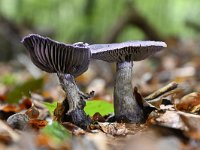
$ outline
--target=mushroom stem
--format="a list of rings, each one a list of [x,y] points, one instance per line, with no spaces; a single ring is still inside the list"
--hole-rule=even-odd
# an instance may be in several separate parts
[[[144,117],[142,108],[140,108],[133,94],[132,85],[131,83],[132,79],[132,72],[133,62],[129,62],[125,61],[126,62],[117,63],[116,70],[116,76],[114,90],[114,103],[115,117],[117,121],[129,122],[136,123],[140,123],[142,122]]]
[[[75,83],[74,82],[74,77],[72,75],[68,74],[64,74],[60,73],[59,75],[58,73],[59,80],[63,89],[66,93],[67,99],[68,99],[69,107],[69,112],[70,112],[75,109],[78,108],[79,108],[80,97],[79,96],[77,89],[78,89]]]
[[[81,100],[80,97],[78,88],[76,84],[73,76],[69,74],[67,74],[57,73],[60,82],[63,89],[66,93],[66,101],[65,99],[63,103],[64,105],[66,104],[67,106],[63,106],[67,108],[70,107],[64,112],[65,114],[67,116],[62,118],[67,118],[67,120],[64,119],[63,121],[71,121],[75,124],[83,128],[87,128],[90,122],[89,117],[88,118],[84,111],[85,101]],[[66,103],[67,100],[67,104]]]

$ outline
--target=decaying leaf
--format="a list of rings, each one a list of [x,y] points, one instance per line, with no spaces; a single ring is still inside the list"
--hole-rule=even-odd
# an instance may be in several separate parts
[[[194,113],[199,110],[199,107],[197,108],[196,106],[200,106],[200,93],[196,92],[195,92],[188,94],[181,98],[181,100],[175,105],[177,110],[185,111],[188,112],[192,112]]]
[[[19,101],[21,98],[21,97],[25,95],[25,96],[29,96],[30,92],[30,91],[34,91],[42,88],[43,82],[43,78],[39,78],[41,79],[31,79],[25,82],[24,84],[18,85],[16,87],[15,86],[11,92],[9,92],[7,99],[7,101],[11,103],[15,103]]]
[[[4,102],[6,100],[7,96],[3,94],[1,94],[0,97],[0,102]]]
[[[16,113],[20,111],[19,110],[17,106],[12,104],[6,104],[8,105],[3,105],[0,109],[2,110],[0,111],[7,112],[12,112]]]
[[[60,124],[58,122],[54,121],[52,123],[45,126],[46,127],[41,130],[42,132],[43,133],[51,137],[52,140],[57,143],[61,143],[62,142],[70,137],[71,137],[71,135],[69,131]]]
[[[37,108],[33,105],[32,107],[28,109],[25,113],[27,113],[25,114],[29,116],[27,117],[34,119],[34,118],[38,118],[39,114],[39,112]]]
[[[5,120],[7,120],[8,117],[16,113],[17,111],[18,113],[18,110],[15,105],[9,104],[5,105],[3,105],[1,106],[0,104],[0,119]]]
[[[95,121],[101,122],[105,122],[105,118],[98,112],[96,113],[92,116],[92,120]]]
[[[191,114],[182,112],[178,112],[178,113],[185,124],[188,128],[187,133],[189,137],[196,140],[200,140],[200,116],[198,115]]]
[[[59,121],[60,121],[64,111],[64,108],[62,104],[63,103],[59,103],[58,101],[57,106],[55,109],[53,113],[54,113],[54,120]]]
[[[86,131],[77,126],[76,125],[69,122],[63,122],[62,125],[67,129],[71,131],[73,135],[78,135],[76,136],[81,135],[87,134],[86,133]]]
[[[176,111],[167,111],[163,114],[161,114],[160,112],[159,117],[155,118],[156,119],[153,121],[156,121],[151,123],[155,124],[159,124],[160,125],[169,127],[179,129],[184,129],[186,128],[179,115]]]
[[[17,104],[10,104],[0,105],[0,118],[4,120],[5,120],[10,116],[16,113],[20,112],[29,108],[32,106],[32,103],[30,99],[24,99]]]
[[[46,120],[34,119],[30,119],[28,123],[30,127],[32,127],[34,129],[40,129],[45,127],[48,123]]]
[[[19,105],[20,110],[29,109],[32,105],[32,101],[30,99],[26,98],[24,99],[21,101],[20,101],[18,105]]]
[[[104,133],[109,134],[115,136],[119,136],[119,135],[123,136],[128,134],[128,131],[125,125],[126,124],[120,123],[99,123],[100,128]]]

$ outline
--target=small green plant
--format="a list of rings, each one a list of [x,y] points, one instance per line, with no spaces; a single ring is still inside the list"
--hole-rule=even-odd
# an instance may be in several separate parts
[[[42,103],[46,106],[52,116],[53,116],[53,113],[55,109],[57,106],[57,102],[50,103],[46,102]]]
[[[71,135],[68,131],[68,130],[65,129],[62,125],[55,121],[53,121],[52,124],[47,125],[46,127],[42,129],[42,133],[43,133],[51,137],[52,137],[53,140],[57,143],[59,143],[63,141],[64,140],[68,139]]]

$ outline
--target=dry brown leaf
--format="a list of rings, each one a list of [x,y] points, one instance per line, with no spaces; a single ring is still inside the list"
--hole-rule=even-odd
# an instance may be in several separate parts
[[[200,104],[199,104],[195,106],[194,106],[191,111],[191,113],[199,113],[200,109]]]
[[[200,104],[200,93],[196,92],[195,92],[188,94],[181,98],[180,102],[175,105],[176,107],[176,109],[183,111],[189,112],[193,111],[194,112],[193,108],[198,105]]]
[[[186,133],[189,137],[196,140],[200,140],[200,116],[198,115],[191,114],[182,112],[178,112],[181,118],[188,128],[187,132]]]
[[[7,96],[5,95],[0,95],[0,102],[5,102],[7,98]]]
[[[31,128],[32,126],[32,128],[37,130],[38,129],[45,127],[48,123],[46,120],[34,119],[30,119],[28,123]]]
[[[17,106],[16,105],[9,104],[2,106],[0,109],[1,111],[6,112],[12,112],[16,113],[20,111],[19,110]]]
[[[167,111],[163,114],[161,114],[160,112],[159,117],[155,118],[154,121],[155,121],[154,123],[164,126],[165,126],[178,129],[184,129],[186,128],[179,115],[176,111]]]
[[[28,114],[29,118],[34,119],[34,118],[38,118],[39,114],[40,114],[37,108],[36,109],[34,105],[25,112],[27,116]]]
[[[60,120],[63,114],[64,110],[63,104],[60,102],[59,103],[58,101],[57,106],[54,111],[54,120],[61,122],[60,121]]]
[[[44,134],[41,134],[41,133],[37,135],[36,141],[36,145],[40,146],[44,145],[45,146],[49,145],[52,141],[50,137],[48,135]]]
[[[19,108],[20,110],[29,109],[32,105],[32,101],[30,99],[26,98],[24,99],[23,100],[19,102]]]
[[[181,112],[179,111],[178,113],[183,121],[188,127],[188,130],[192,131],[196,131],[200,132],[200,125],[199,127],[200,123],[200,117],[199,115],[191,114],[183,112]]]
[[[86,131],[80,128],[74,130],[73,129],[72,134],[78,136],[87,134],[86,133]]]
[[[71,133],[74,135],[83,135],[87,132],[74,124],[69,122],[63,122],[62,125],[67,129],[73,132]]]
[[[99,123],[100,128],[104,133],[109,134],[115,136],[121,136],[119,135],[123,136],[128,134],[128,130],[125,125],[124,123]]]
[[[105,118],[98,112],[97,112],[93,115],[92,119],[93,121],[104,122],[105,122]]]

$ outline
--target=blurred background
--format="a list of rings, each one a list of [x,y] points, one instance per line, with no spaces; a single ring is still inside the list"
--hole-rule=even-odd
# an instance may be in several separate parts
[[[144,97],[170,82],[175,81],[180,83],[184,86],[185,92],[198,91],[200,87],[198,83],[200,79],[200,18],[200,0],[167,0],[163,1],[157,0],[78,0],[45,0],[41,1],[35,0],[0,0],[0,99],[6,99],[11,102],[16,102],[24,96],[34,92],[38,93],[45,97],[62,100],[63,95],[58,83],[55,75],[51,75],[41,71],[34,66],[31,61],[26,50],[20,42],[23,37],[30,33],[35,33],[46,36],[58,41],[68,43],[73,43],[81,41],[91,44],[96,43],[108,43],[121,42],[131,40],[161,40],[166,42],[168,47],[161,52],[150,58],[140,62],[135,62],[133,71],[134,75],[133,81],[133,85],[138,87]],[[88,71],[76,79],[79,86],[83,91],[88,92],[92,90],[96,91],[96,96],[92,99],[101,99],[112,100],[112,94],[115,70],[115,64],[111,64],[101,61],[92,60]]]

